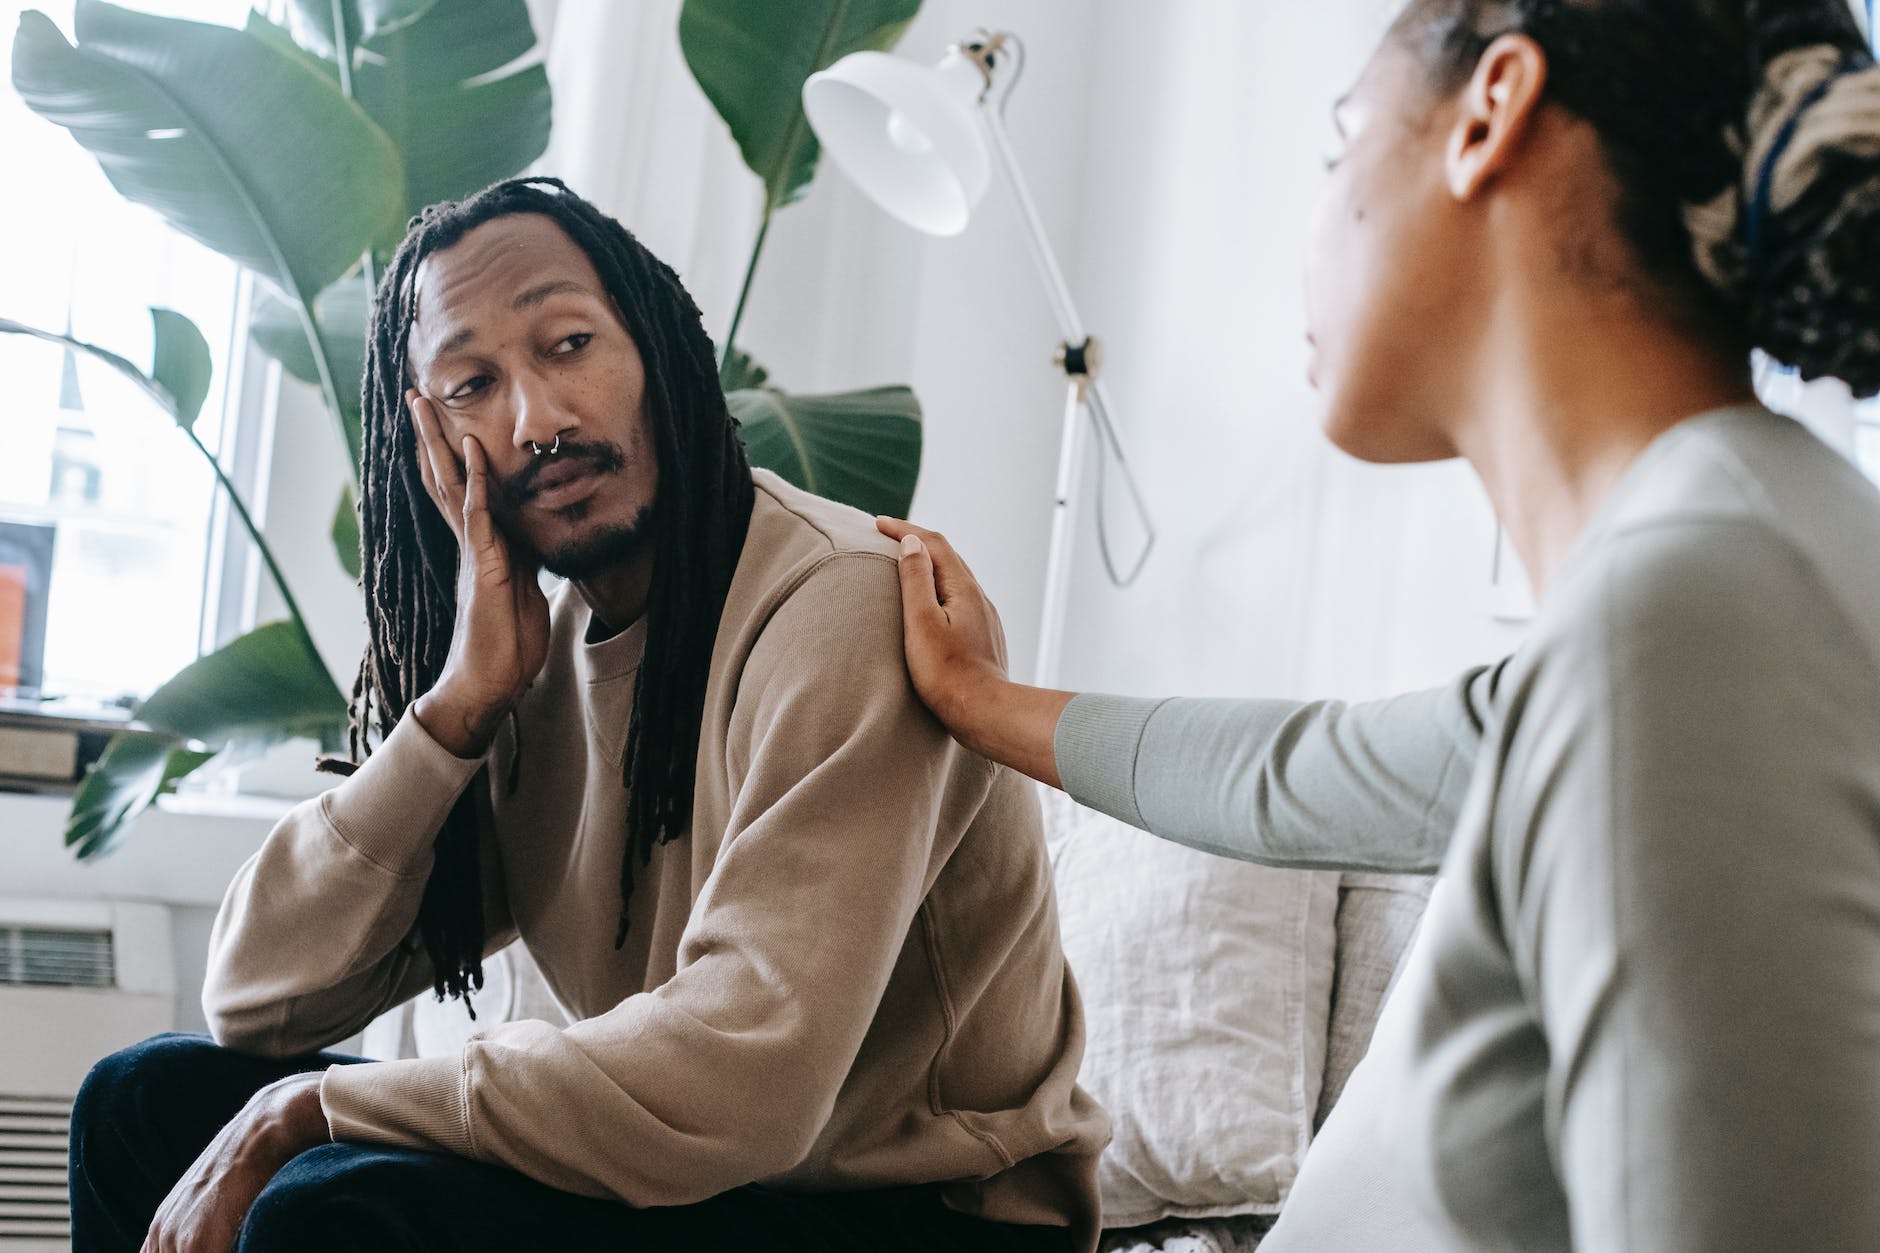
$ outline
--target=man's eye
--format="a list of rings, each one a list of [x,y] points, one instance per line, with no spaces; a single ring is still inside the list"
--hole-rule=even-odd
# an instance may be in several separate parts
[[[483,389],[489,382],[488,376],[479,375],[467,380],[447,395],[447,399],[454,400],[466,398]]]
[[[567,337],[558,343],[552,351],[554,355],[564,355],[569,352],[577,351],[586,346],[594,336],[590,333],[577,333]]]

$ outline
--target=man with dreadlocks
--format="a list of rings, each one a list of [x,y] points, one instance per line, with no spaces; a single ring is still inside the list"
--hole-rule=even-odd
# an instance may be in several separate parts
[[[361,533],[370,640],[354,690],[351,777],[288,814],[231,886],[215,925],[204,1004],[216,1038],[163,1036],[99,1063],[77,1101],[71,1166],[78,1249],[188,1249],[1093,1250],[1098,1224],[1094,1166],[1108,1123],[1075,1082],[1084,1040],[1077,995],[1062,955],[1035,797],[1020,778],[956,747],[913,695],[902,660],[896,549],[861,516],[748,466],[697,310],[673,274],[615,222],[553,180],[527,178],[428,210],[413,223],[374,301],[365,384]],[[522,1020],[488,1028],[450,1056],[374,1063],[318,1053],[424,988],[467,998],[482,984],[481,959],[521,937],[574,1025]],[[567,580],[545,596],[542,568]]]

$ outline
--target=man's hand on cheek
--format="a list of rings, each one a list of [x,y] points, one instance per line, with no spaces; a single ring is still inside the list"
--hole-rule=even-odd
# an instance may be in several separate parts
[[[280,1080],[257,1093],[201,1154],[160,1205],[143,1247],[145,1253],[226,1253],[234,1247],[250,1208],[266,1185],[296,1155],[331,1139],[320,1097],[321,1071]]]
[[[533,563],[518,561],[509,538],[499,527],[490,508],[495,479],[484,447],[473,435],[462,438],[460,464],[446,441],[434,403],[414,390],[407,397],[420,446],[419,467],[425,488],[452,528],[459,544],[456,616],[449,652],[440,679],[411,708],[419,723],[444,749],[461,758],[475,759],[487,752],[498,726],[524,695],[546,662],[550,629],[548,606]]]

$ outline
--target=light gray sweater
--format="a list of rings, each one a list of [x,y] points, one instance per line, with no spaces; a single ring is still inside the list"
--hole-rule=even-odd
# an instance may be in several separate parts
[[[1540,1250],[1880,1250],[1880,496],[1851,466],[1796,424],[1753,407],[1694,417],[1656,441],[1606,503],[1555,582],[1529,640],[1511,660],[1434,692],[1369,706],[1078,698],[1058,727],[1059,770],[1078,799],[1193,846],[1280,864],[1415,869],[1443,861],[1445,883],[1431,909],[1366,1068],[1383,1068],[1371,1121],[1383,1132],[1354,1149],[1354,1165],[1420,1201],[1429,1225],[1413,1246]],[[1323,1231],[1291,1231],[1289,1248],[1342,1248],[1335,1207],[1315,1206]]]

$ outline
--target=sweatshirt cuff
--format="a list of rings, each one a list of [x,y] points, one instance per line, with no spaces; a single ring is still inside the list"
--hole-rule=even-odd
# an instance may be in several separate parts
[[[447,814],[484,762],[457,757],[436,742],[408,711],[389,735],[352,776],[323,795],[322,802],[328,821],[342,838],[363,856],[393,873],[404,876],[428,872],[436,836]]]
[[[378,1143],[441,1151],[468,1158],[475,1157],[469,1127],[465,1064],[460,1054],[448,1056],[330,1066],[321,1083],[321,1101],[333,1141]]]
[[[1060,716],[1054,735],[1054,755],[1062,789],[1082,804],[1140,828],[1145,827],[1135,790],[1136,763],[1147,723],[1164,700],[1085,693],[1075,696]]]

